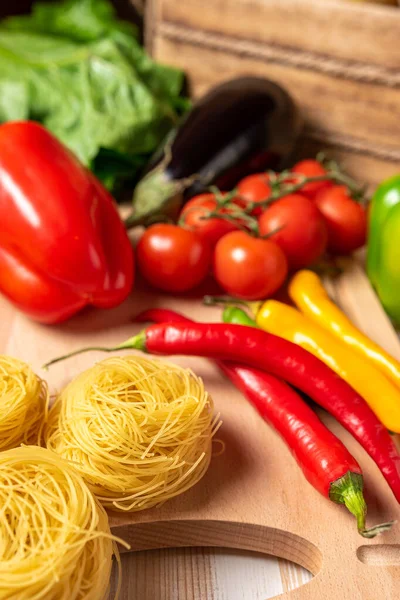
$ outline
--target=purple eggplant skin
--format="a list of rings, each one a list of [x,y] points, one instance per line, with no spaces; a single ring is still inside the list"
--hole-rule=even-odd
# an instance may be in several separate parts
[[[281,87],[268,79],[252,77],[243,77],[228,81],[214,88],[196,102],[181,124],[168,136],[163,146],[151,160],[143,177],[135,188],[133,200],[133,213],[126,221],[128,226],[150,223],[170,214],[173,206],[175,212],[191,197],[206,190],[212,184],[223,190],[232,189],[245,175],[269,169],[277,170],[285,167],[293,153],[302,129],[302,121],[297,107],[289,94]]]

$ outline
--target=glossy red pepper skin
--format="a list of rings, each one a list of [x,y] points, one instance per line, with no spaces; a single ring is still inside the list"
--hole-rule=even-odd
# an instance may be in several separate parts
[[[359,442],[379,467],[396,497],[400,502],[400,458],[392,438],[360,395],[315,356],[290,342],[261,330],[242,325],[183,323],[168,324],[164,323],[147,327],[144,332],[121,347],[135,347],[158,355],[192,355],[236,362],[267,372],[291,384],[305,393],[335,417]]]
[[[338,480],[348,472],[362,474],[361,468],[340,440],[323,424],[314,412],[290,386],[273,376],[260,370],[229,362],[217,361],[218,366],[223,372],[251,403],[265,421],[269,423],[283,438],[310,484],[325,497],[329,498],[331,483]],[[135,320],[140,321],[194,323],[189,319],[169,309],[150,309],[140,314]]]
[[[324,425],[313,411],[292,388],[282,381],[271,375],[259,370],[234,364],[231,368],[230,363],[222,363],[220,367],[234,384],[247,398],[265,420],[270,423],[285,441],[310,484],[326,497],[330,499],[330,492],[331,484],[343,477],[347,472],[362,474],[361,468],[340,440]]]
[[[132,288],[134,275],[133,250],[112,198],[90,172],[53,136],[39,124],[32,122],[10,122],[0,126],[0,290],[22,311],[34,319],[44,323],[56,323],[66,319],[86,305],[108,308],[119,304],[126,298]]]

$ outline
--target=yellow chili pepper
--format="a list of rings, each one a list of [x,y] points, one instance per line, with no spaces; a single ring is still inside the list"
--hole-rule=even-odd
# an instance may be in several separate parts
[[[400,433],[400,391],[377,369],[367,361],[331,334],[305,316],[295,308],[274,300],[268,300],[261,306],[256,318],[257,324],[263,329],[292,342],[302,347],[316,356],[345,380],[363,397],[380,420],[391,431]]]
[[[303,270],[294,275],[289,285],[289,295],[301,312],[316,323],[336,336],[361,356],[367,359],[396,385],[400,388],[400,363],[388,353],[359,330],[329,297],[319,277],[313,271]]]

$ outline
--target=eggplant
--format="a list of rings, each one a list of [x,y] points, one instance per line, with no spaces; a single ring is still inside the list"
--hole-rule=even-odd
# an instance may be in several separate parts
[[[127,219],[127,225],[147,224],[177,210],[192,196],[206,190],[212,184],[223,190],[232,189],[241,178],[248,174],[262,171],[268,168],[278,169],[283,168],[292,154],[301,130],[301,120],[296,106],[289,94],[282,87],[267,79],[252,77],[242,77],[224,83],[213,89],[198,101],[177,128],[170,133],[162,147],[153,157],[134,191],[132,215]]]

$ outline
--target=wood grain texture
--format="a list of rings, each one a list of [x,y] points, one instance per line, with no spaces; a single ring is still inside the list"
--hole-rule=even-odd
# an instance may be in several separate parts
[[[121,600],[265,600],[296,588],[310,580],[311,575],[303,569],[292,563],[257,553],[217,548],[176,548],[126,554],[122,558],[124,578]],[[110,600],[114,599],[117,579],[114,575],[110,593]]]
[[[299,69],[294,65],[284,65],[265,56],[262,60],[244,53],[237,55],[225,49],[216,41],[215,46],[200,47],[196,45],[192,35],[188,35],[186,40],[161,37],[156,44],[157,53],[164,61],[177,65],[189,74],[194,96],[198,96],[206,92],[208,88],[222,81],[241,75],[250,74],[269,77],[286,88],[301,108],[310,133],[328,141],[332,138],[343,145],[347,144],[361,149],[366,148],[366,140],[374,145],[368,150],[372,153],[378,153],[400,159],[400,123],[397,103],[400,98],[400,90],[371,84],[366,85],[350,79],[341,81],[339,87],[336,78],[324,73]]]
[[[400,63],[400,47],[398,43],[400,25],[398,12],[395,8],[370,5],[360,5],[329,0],[318,1],[310,0],[188,0],[182,2],[175,0],[154,0],[161,5],[160,21],[173,23],[196,30],[221,34],[235,38],[239,42],[244,39],[309,53],[321,58],[321,62],[328,57],[342,61],[344,66],[362,64],[380,67],[381,71],[397,70]]]
[[[148,48],[156,58],[186,70],[194,97],[204,94],[210,87],[235,76],[254,74],[271,78],[287,88],[304,113],[306,138],[333,149],[333,157],[340,153],[351,156],[352,173],[373,184],[397,171],[400,157],[400,45],[396,42],[400,37],[400,16],[397,8],[332,1],[317,2],[310,0],[190,0],[183,2],[172,0],[149,0],[148,16]],[[370,163],[372,169],[365,169],[366,161]]]
[[[133,551],[197,546],[234,548],[276,556],[300,564],[316,576],[312,581],[290,593],[291,600],[336,600],[338,596],[355,600],[397,600],[400,581],[400,539],[398,526],[378,540],[366,541],[357,534],[354,520],[345,510],[322,497],[306,482],[285,445],[261,419],[241,395],[221,376],[213,365],[204,359],[175,357],[175,361],[191,367],[201,376],[212,395],[223,422],[219,435],[226,445],[225,453],[214,457],[207,473],[200,483],[186,493],[158,508],[134,514],[110,514],[113,531],[128,541]],[[164,297],[148,290],[138,288],[132,296],[118,309],[107,311],[86,310],[61,326],[44,327],[30,321],[10,308],[4,299],[0,299],[0,311],[7,311],[8,320],[1,325],[0,336],[1,350],[27,361],[49,381],[52,391],[59,389],[75,375],[105,356],[99,353],[86,354],[55,366],[46,374],[39,367],[51,357],[84,345],[115,344],[135,333],[140,328],[131,322],[132,316],[145,307],[158,306],[172,307],[200,320],[219,321],[219,309],[204,308],[197,299]],[[368,524],[400,518],[399,507],[375,465],[347,433],[324,413],[320,416],[344,441],[364,469],[369,510]],[[362,563],[356,555],[364,559],[368,551],[362,549],[376,546],[375,565]]]
[[[399,119],[397,113],[391,109],[394,98],[388,103],[382,123],[375,120],[376,106],[381,96],[378,91],[375,100],[369,98],[359,111],[362,100],[362,94],[356,95],[359,85],[354,82],[347,82],[340,93],[336,88],[335,81],[323,75],[305,74],[294,69],[284,68],[278,64],[260,62],[244,57],[234,57],[229,53],[203,48],[199,49],[192,45],[161,38],[157,42],[158,53],[164,61],[184,69],[190,76],[191,87],[194,97],[199,97],[211,87],[226,80],[242,75],[267,76],[285,86],[302,108],[303,114],[306,120],[305,137],[299,146],[307,148],[309,156],[321,149],[327,149],[331,157],[346,163],[349,173],[355,177],[375,185],[385,178],[397,173],[400,159],[400,147],[383,145],[382,140],[392,138],[392,128],[389,122],[394,117],[397,121],[393,128],[399,129],[398,139],[400,139]],[[292,76],[291,80],[287,78],[288,69]],[[399,95],[398,91],[390,90],[391,93]],[[382,105],[386,104],[382,95]],[[353,132],[359,133],[357,138]],[[320,102],[315,102],[316,96]],[[364,118],[368,114],[368,121]]]

